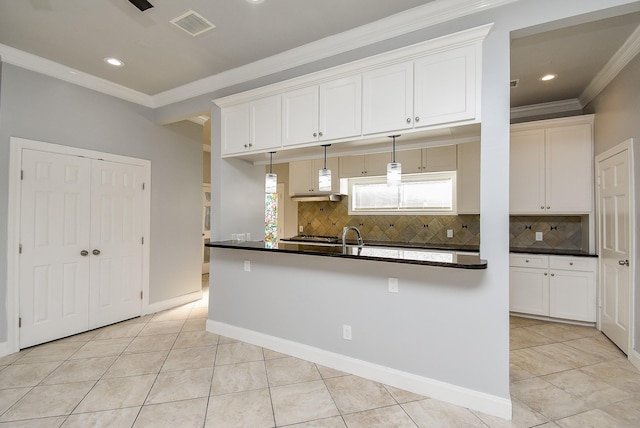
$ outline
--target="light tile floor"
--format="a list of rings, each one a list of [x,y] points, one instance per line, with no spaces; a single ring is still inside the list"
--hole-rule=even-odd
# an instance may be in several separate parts
[[[514,412],[511,422],[387,386],[269,350],[205,332],[208,295],[203,300],[171,310],[120,323],[21,351],[0,359],[0,426],[23,427],[247,427],[493,427],[640,427],[640,374],[604,336],[594,329],[518,318],[511,318],[511,389]]]

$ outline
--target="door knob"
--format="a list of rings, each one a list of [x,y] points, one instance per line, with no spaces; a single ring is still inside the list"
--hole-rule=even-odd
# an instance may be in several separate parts
[[[81,257],[82,255],[83,257],[88,255],[89,254],[87,250],[82,250],[80,253]]]
[[[100,250],[96,249],[95,248],[92,252],[93,255],[98,255],[100,254]]]
[[[619,265],[624,266],[629,266],[629,260],[620,260],[618,261]]]

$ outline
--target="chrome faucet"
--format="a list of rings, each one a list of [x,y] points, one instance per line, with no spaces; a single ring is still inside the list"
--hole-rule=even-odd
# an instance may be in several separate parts
[[[344,228],[342,236],[342,253],[346,255],[346,236],[349,230],[354,230],[357,236],[358,248],[358,255],[360,255],[362,248],[364,245],[363,241],[362,236],[358,228],[354,226],[350,226]]]

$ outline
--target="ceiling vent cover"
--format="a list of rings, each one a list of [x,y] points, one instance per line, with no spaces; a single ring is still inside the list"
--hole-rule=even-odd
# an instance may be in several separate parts
[[[510,88],[517,88],[519,85],[519,79],[515,79],[510,81]]]
[[[173,19],[170,22],[193,36],[196,36],[214,28],[215,28],[215,25],[193,10],[189,10],[189,11],[180,16]]]

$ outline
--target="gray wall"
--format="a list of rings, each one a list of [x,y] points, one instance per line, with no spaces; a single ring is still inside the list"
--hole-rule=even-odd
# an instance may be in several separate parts
[[[595,153],[599,154],[630,138],[634,139],[633,154],[634,152],[635,192],[634,199],[635,203],[636,243],[640,243],[640,187],[637,183],[640,176],[640,55],[635,57],[605,89],[587,107],[588,112],[596,114],[594,127],[595,131]],[[640,276],[640,251],[636,245],[635,261],[630,264],[635,270],[635,339],[632,345],[636,351],[640,353],[640,284],[638,280]]]
[[[6,300],[7,260],[6,256],[8,192],[9,142],[11,136],[151,160],[151,176],[150,302],[154,303],[196,291],[201,288],[201,228],[202,144],[202,127],[186,121],[166,126],[155,124],[155,111],[87,89],[3,63],[0,98],[0,194],[0,314],[0,343],[7,339]]]

